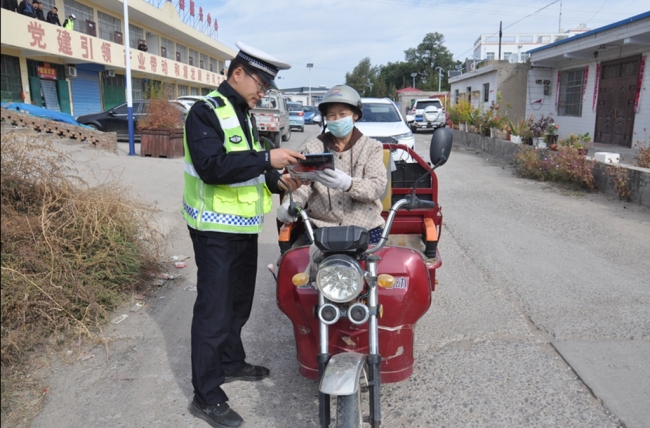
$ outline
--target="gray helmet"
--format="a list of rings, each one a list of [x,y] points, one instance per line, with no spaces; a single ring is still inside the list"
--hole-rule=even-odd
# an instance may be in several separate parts
[[[363,114],[361,98],[357,91],[353,88],[347,85],[336,85],[329,90],[324,96],[322,101],[319,103],[318,108],[323,118],[325,118],[327,111],[327,104],[340,103],[347,104],[351,106],[353,110],[357,113],[360,120]]]

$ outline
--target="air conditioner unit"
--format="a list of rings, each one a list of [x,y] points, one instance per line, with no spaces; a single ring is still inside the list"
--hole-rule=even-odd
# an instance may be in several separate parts
[[[115,77],[115,70],[105,70],[104,73],[106,77]]]
[[[70,78],[74,78],[77,77],[77,70],[75,66],[71,66],[67,65],[69,66],[65,66],[65,76]]]

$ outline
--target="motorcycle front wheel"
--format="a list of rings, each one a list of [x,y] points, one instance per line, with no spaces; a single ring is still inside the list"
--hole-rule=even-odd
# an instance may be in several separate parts
[[[343,396],[337,396],[336,428],[362,428],[364,411],[369,414],[369,403],[367,367],[365,365],[360,374],[359,387],[355,394]]]

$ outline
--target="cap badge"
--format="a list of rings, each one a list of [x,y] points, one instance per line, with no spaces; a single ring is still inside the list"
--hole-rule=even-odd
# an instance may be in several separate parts
[[[242,139],[240,136],[236,135],[229,138],[229,141],[235,144],[241,143]]]

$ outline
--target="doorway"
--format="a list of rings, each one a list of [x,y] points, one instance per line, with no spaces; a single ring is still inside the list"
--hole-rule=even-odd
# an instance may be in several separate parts
[[[598,103],[596,115],[596,125],[594,142],[631,147],[633,134],[635,114],[634,107],[637,92],[640,61],[640,55],[602,63],[598,94]]]

